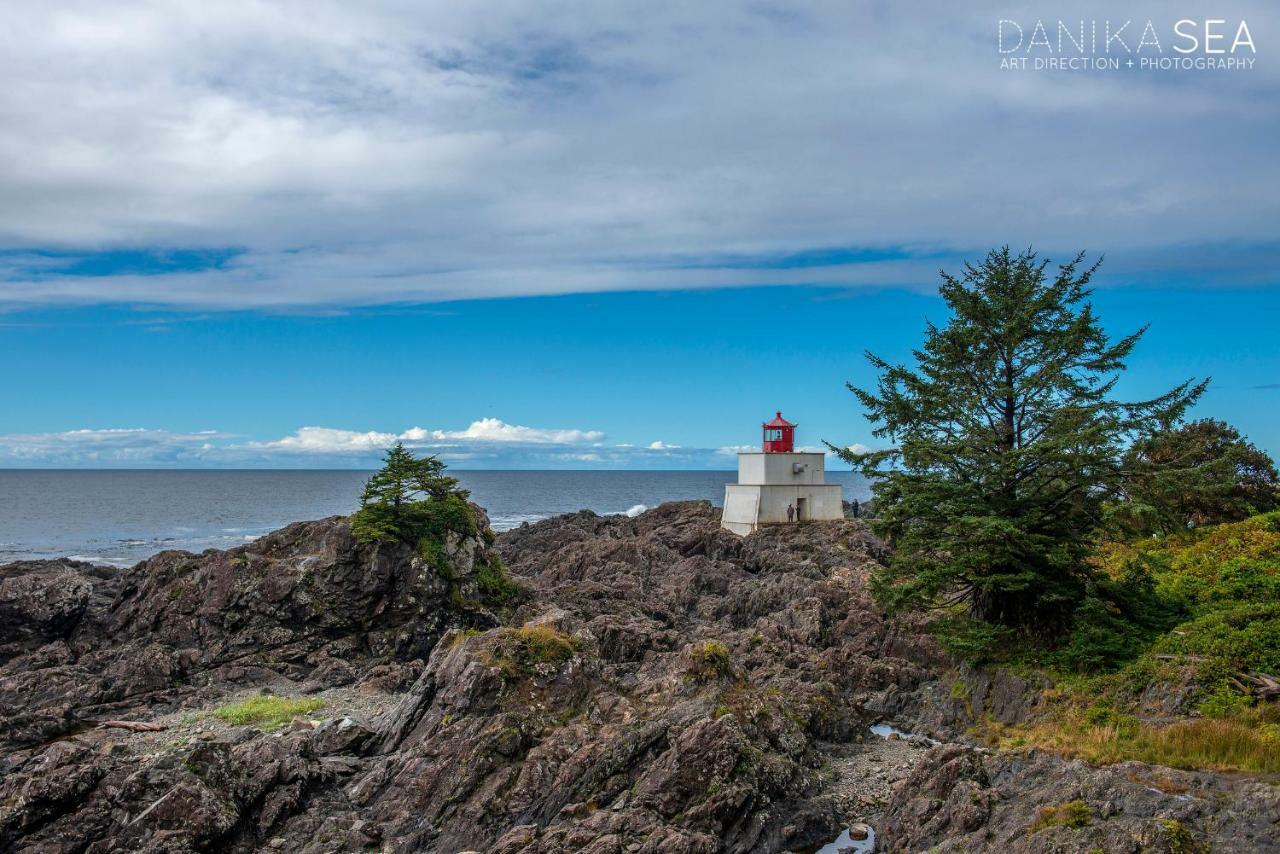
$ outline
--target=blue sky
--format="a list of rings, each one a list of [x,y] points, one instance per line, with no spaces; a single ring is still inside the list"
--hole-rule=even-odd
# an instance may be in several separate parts
[[[799,441],[876,444],[844,382],[872,383],[861,349],[902,360],[920,340],[923,321],[946,317],[938,297],[904,290],[796,287],[637,292],[471,301],[397,309],[352,310],[328,315],[145,312],[101,308],[31,312],[2,331],[9,344],[0,360],[12,398],[23,402],[5,415],[10,453],[7,464],[366,466],[384,441],[367,433],[403,435],[414,427],[456,435],[409,437],[466,467],[731,467],[731,447],[758,442],[758,424],[778,408],[801,425]],[[1095,301],[1108,328],[1118,334],[1152,323],[1119,390],[1132,398],[1154,394],[1186,378],[1212,376],[1215,381],[1195,414],[1226,418],[1274,454],[1279,452],[1280,289],[1103,287]],[[61,433],[60,426],[83,425],[146,429],[127,433]],[[492,426],[461,436],[482,418],[533,429],[523,435]],[[305,439],[297,430],[308,425],[341,431]]]
[[[29,8],[1,34],[0,227],[0,368],[9,405],[0,408],[0,466],[368,466],[397,437],[465,467],[727,467],[775,408],[801,423],[801,442],[875,443],[843,382],[870,383],[862,350],[905,359],[928,319],[943,320],[936,275],[1005,242],[1061,259],[1081,248],[1107,255],[1095,299],[1106,326],[1118,334],[1153,323],[1120,389],[1134,398],[1207,374],[1215,381],[1195,414],[1227,418],[1273,454],[1280,454],[1280,280],[1280,172],[1273,146],[1280,133],[1279,16],[1269,3],[1223,3],[1213,15],[1251,27],[1254,67],[1237,71],[1078,73],[1000,70],[995,34],[1000,17],[1031,25],[1047,11],[1031,4],[925,3],[907,12],[879,4],[557,4],[351,4],[318,2],[177,7],[101,2]],[[1136,2],[1104,11],[1165,32],[1173,23],[1160,2]],[[1068,2],[1053,17],[1092,18],[1097,9]]]

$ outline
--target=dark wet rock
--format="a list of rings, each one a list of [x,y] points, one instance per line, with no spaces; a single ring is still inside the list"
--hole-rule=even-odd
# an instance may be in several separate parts
[[[83,615],[88,605],[93,586],[92,582],[77,572],[73,565],[54,563],[43,565],[10,565],[0,577],[0,642],[33,641],[40,643],[65,638]]]
[[[497,620],[485,610],[473,575],[477,557],[492,559],[482,539],[452,536],[444,549],[454,571],[446,579],[403,542],[368,547],[355,543],[347,519],[337,517],[295,524],[234,550],[202,553],[163,552],[124,572],[66,561],[26,562],[0,568],[0,639],[0,742],[20,745],[42,742],[90,721],[141,706],[183,702],[238,686],[280,682],[307,692],[366,679],[372,691],[403,686],[417,676],[412,663],[425,657],[450,624],[493,625]]]
[[[0,734],[9,742],[0,764],[0,847],[45,851],[180,851],[601,852],[701,854],[798,850],[826,841],[854,820],[870,820],[886,850],[1172,850],[1170,839],[1213,842],[1216,851],[1275,848],[1278,807],[1269,787],[1243,779],[1186,773],[1187,800],[1143,783],[1146,765],[1098,769],[1049,755],[989,755],[956,743],[929,746],[918,738],[864,744],[868,725],[883,718],[953,742],[978,715],[1013,723],[1034,713],[1041,691],[1034,681],[984,672],[953,674],[945,656],[916,620],[886,621],[869,599],[866,580],[886,550],[859,520],[768,528],[744,539],[722,530],[713,506],[687,502],[664,505],[634,518],[578,513],[519,528],[488,546],[483,538],[448,543],[452,580],[430,569],[406,546],[361,547],[341,518],[301,523],[229,552],[165,553],[117,576],[62,561],[2,568],[3,606],[14,616],[0,659]],[[368,714],[319,711],[273,732],[240,725],[137,734],[84,726],[109,715],[137,720],[205,714],[232,689],[312,696],[342,690],[368,704]],[[474,572],[499,556],[529,593],[513,611],[488,610]],[[1086,800],[1097,818],[1085,828],[1030,829],[1041,805]]]
[[[1024,755],[984,754],[959,745],[933,747],[920,765],[899,786],[877,826],[879,844],[888,851],[1019,851],[1036,852],[1085,851],[1130,852],[1166,851],[1254,852],[1276,850],[1280,797],[1274,786],[1247,777],[1172,770],[1134,762],[1098,767],[1031,750]],[[1076,801],[1086,804],[1089,820],[1078,828],[1039,821],[1041,809]]]

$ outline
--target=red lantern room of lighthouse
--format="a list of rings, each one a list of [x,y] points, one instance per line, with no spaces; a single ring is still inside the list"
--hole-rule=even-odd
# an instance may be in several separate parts
[[[780,411],[777,411],[774,419],[762,424],[763,432],[762,450],[766,453],[790,453],[794,451],[794,432],[797,425],[783,419]]]

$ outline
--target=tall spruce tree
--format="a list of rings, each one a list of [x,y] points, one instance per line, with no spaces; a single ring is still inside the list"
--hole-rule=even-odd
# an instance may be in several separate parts
[[[1062,626],[1083,596],[1092,572],[1087,561],[1091,536],[1101,525],[1105,501],[1116,494],[1124,478],[1122,455],[1134,439],[1175,423],[1207,385],[1187,382],[1154,399],[1135,403],[1113,401],[1112,391],[1126,360],[1146,328],[1111,343],[1094,314],[1087,286],[1099,264],[1083,269],[1084,253],[1049,276],[1048,263],[1030,250],[1014,255],[1006,248],[991,251],[980,265],[966,264],[960,278],[943,272],[940,292],[953,316],[944,328],[926,323],[926,342],[914,354],[915,368],[891,364],[871,353],[866,356],[881,375],[875,392],[849,386],[892,449],[862,455],[831,446],[873,480],[878,532],[895,546],[889,565],[872,578],[875,595],[891,609],[960,609],[987,623],[1046,632]]]

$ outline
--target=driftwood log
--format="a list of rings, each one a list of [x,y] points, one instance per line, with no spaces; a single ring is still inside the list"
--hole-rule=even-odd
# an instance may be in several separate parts
[[[1241,692],[1249,694],[1266,701],[1280,700],[1280,678],[1260,672],[1248,672],[1240,671],[1228,679]],[[1196,663],[1207,661],[1207,657],[1185,654],[1158,654],[1154,657],[1160,660]]]
[[[1261,699],[1269,701],[1280,699],[1280,679],[1267,674],[1256,672],[1237,674],[1247,683],[1249,692]]]
[[[150,732],[166,730],[168,727],[163,724],[147,722],[140,722],[120,720],[107,720],[99,723],[101,727],[116,728],[139,732]]]

